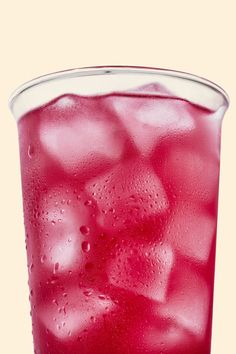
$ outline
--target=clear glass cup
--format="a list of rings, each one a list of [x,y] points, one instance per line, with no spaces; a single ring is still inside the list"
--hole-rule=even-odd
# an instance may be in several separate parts
[[[217,217],[221,123],[228,104],[227,94],[217,85],[205,79],[182,72],[142,67],[92,67],[65,71],[44,76],[26,83],[17,89],[10,99],[10,107],[18,123],[24,214],[27,248],[30,295],[35,353],[40,354],[158,354],[210,354]]]

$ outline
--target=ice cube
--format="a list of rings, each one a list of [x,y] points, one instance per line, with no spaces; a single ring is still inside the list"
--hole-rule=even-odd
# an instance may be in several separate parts
[[[179,353],[186,353],[186,354],[190,352],[190,348],[194,348],[195,344],[193,339],[191,335],[184,329],[177,326],[173,324],[169,324],[160,328],[159,326],[149,325],[142,329],[136,339],[139,343],[139,345],[143,350],[143,352],[154,353],[162,353],[169,352],[173,350],[177,351]]]
[[[169,222],[164,233],[163,239],[170,243],[174,249],[184,256],[191,258],[199,262],[208,262],[209,257],[216,234],[216,219],[205,210],[202,210],[195,206],[187,203],[179,203],[171,210]]]
[[[76,195],[73,192],[68,185],[60,185],[62,186],[52,188],[45,194],[42,197],[40,205],[40,223],[39,227],[42,231],[40,237],[40,252],[41,262],[43,266],[47,267],[55,272],[61,272],[73,268],[81,263],[82,259],[81,245],[85,237],[81,231],[81,227],[89,226],[90,221],[88,208],[84,205],[83,201],[78,200]]]
[[[55,293],[44,302],[39,309],[39,317],[46,329],[50,331],[55,337],[61,340],[66,340],[78,338],[78,337],[82,332],[91,330],[96,323],[102,320],[104,314],[108,314],[115,306],[111,299],[106,297],[101,299],[99,296],[100,293],[94,290],[89,293],[89,295],[82,289],[76,288],[71,289],[64,294],[60,293]]]
[[[64,95],[62,96],[54,102],[53,107],[56,110],[64,109],[68,110],[68,109],[73,112],[73,111],[76,106],[76,96],[70,95]]]
[[[163,85],[159,83],[155,82],[154,82],[140,86],[132,88],[126,91],[127,92],[131,93],[132,92],[147,93],[151,94],[167,96],[171,96],[171,92]]]
[[[19,142],[20,148],[20,155],[22,167],[22,175],[23,191],[26,195],[27,199],[29,195],[35,194],[35,187],[37,186],[38,180],[42,181],[46,175],[49,180],[50,171],[54,171],[54,179],[60,172],[60,166],[56,164],[51,157],[44,149],[41,143],[39,138],[40,128],[40,115],[38,110],[31,112],[27,113],[18,123]]]
[[[41,122],[40,131],[40,139],[46,151],[59,162],[64,169],[70,173],[79,167],[81,168],[90,161],[90,163],[98,163],[97,160],[103,162],[103,160],[118,160],[122,153],[124,146],[124,136],[120,129],[119,125],[115,121],[112,116],[111,112],[107,111],[104,103],[98,102],[94,99],[90,98],[83,98],[77,97],[72,109],[69,105],[70,98],[64,97],[56,102],[56,108],[44,111],[44,118]]]
[[[219,160],[207,155],[206,152],[204,156],[200,150],[197,150],[196,147],[192,147],[189,142],[186,142],[186,146],[184,146],[184,142],[180,143],[181,142],[173,143],[169,142],[167,145],[162,147],[157,154],[157,155],[161,156],[160,160],[156,162],[157,173],[161,176],[163,183],[171,186],[171,190],[179,199],[184,200],[193,201],[197,203],[208,203],[216,200],[218,193],[219,165]]]
[[[110,99],[110,104],[125,127],[128,132],[130,137],[142,155],[146,156],[150,154],[163,136],[168,136],[172,134],[186,133],[194,129],[195,126],[194,121],[188,109],[188,103],[184,101],[179,100],[168,97],[164,97],[163,94],[161,96],[155,97],[149,95],[140,97],[130,96],[118,96]]]
[[[175,271],[172,274],[169,286],[169,291],[167,296],[167,300],[165,304],[160,304],[158,308],[159,314],[173,321],[187,330],[200,338],[203,338],[206,332],[208,321],[210,306],[210,296],[209,289],[205,280],[195,271],[186,265],[180,267],[176,267]]]
[[[155,245],[151,246],[143,245],[140,243],[129,242],[125,243],[122,243],[115,256],[108,266],[107,272],[110,283],[117,287],[128,290],[138,295],[142,295],[149,299],[162,302],[165,301],[169,277],[174,261],[174,256],[171,248],[167,245]]]
[[[96,202],[101,213],[99,221],[102,226],[112,229],[122,228],[128,225],[139,222],[143,219],[147,219],[154,215],[163,213],[168,207],[168,202],[165,191],[160,180],[151,167],[147,162],[138,159],[136,160],[129,160],[122,164],[117,165],[107,173],[89,181],[86,186],[87,191]]]
[[[192,114],[195,120],[196,128],[196,145],[199,150],[204,154],[210,155],[218,160],[220,159],[220,151],[221,129],[222,119],[225,112],[225,106],[222,106],[215,111],[213,110],[209,110],[200,106],[192,106]]]

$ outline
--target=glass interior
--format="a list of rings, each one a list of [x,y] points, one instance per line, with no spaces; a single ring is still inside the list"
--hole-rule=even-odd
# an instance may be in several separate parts
[[[117,66],[105,66],[101,67],[90,67],[68,70],[45,75],[30,81],[22,85],[11,95],[9,104],[13,114],[17,120],[21,118],[27,112],[48,102],[56,97],[64,94],[93,95],[99,95],[128,90],[132,93],[132,88],[152,83],[157,83],[165,86],[174,96],[188,100],[194,103],[213,110],[217,110],[221,107],[226,110],[229,103],[229,99],[227,94],[221,87],[210,81],[200,77],[187,73],[163,69],[139,67]],[[157,92],[149,92],[150,96]]]

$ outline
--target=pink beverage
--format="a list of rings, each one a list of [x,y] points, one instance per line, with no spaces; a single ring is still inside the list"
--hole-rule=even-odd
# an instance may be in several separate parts
[[[38,80],[21,89],[12,101],[12,109],[18,121],[30,294],[35,352],[40,354],[210,354],[217,216],[221,122],[228,104],[227,97],[219,87],[207,81],[187,74],[142,68],[91,68],[61,73]],[[93,94],[86,92],[88,86],[96,86]]]

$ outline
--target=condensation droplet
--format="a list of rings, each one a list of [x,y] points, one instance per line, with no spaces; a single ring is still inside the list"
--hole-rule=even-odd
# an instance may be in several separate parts
[[[87,253],[88,252],[90,251],[90,243],[86,241],[82,242],[82,250]]]
[[[94,324],[96,322],[96,318],[93,316],[91,316],[90,319]]]
[[[40,260],[42,264],[46,261],[47,258],[46,255],[42,255]]]
[[[88,226],[84,225],[83,224],[80,228],[81,233],[85,235],[88,235],[90,232],[90,228]]]
[[[59,263],[58,262],[54,264],[53,274],[54,273],[55,274],[59,269]]]
[[[93,291],[90,289],[85,289],[87,290],[83,290],[85,291],[83,292],[85,296],[89,296],[88,297],[92,295]]]
[[[55,299],[53,299],[52,302],[53,303],[57,306],[59,305],[57,300]]]
[[[106,298],[106,296],[102,294],[98,295],[98,298],[102,300],[105,300]]]
[[[30,144],[29,143],[28,150],[28,156],[31,160],[33,156],[35,152],[35,151],[34,147]]]
[[[34,265],[35,264],[31,263],[30,268],[30,272],[32,272],[34,267]]]

